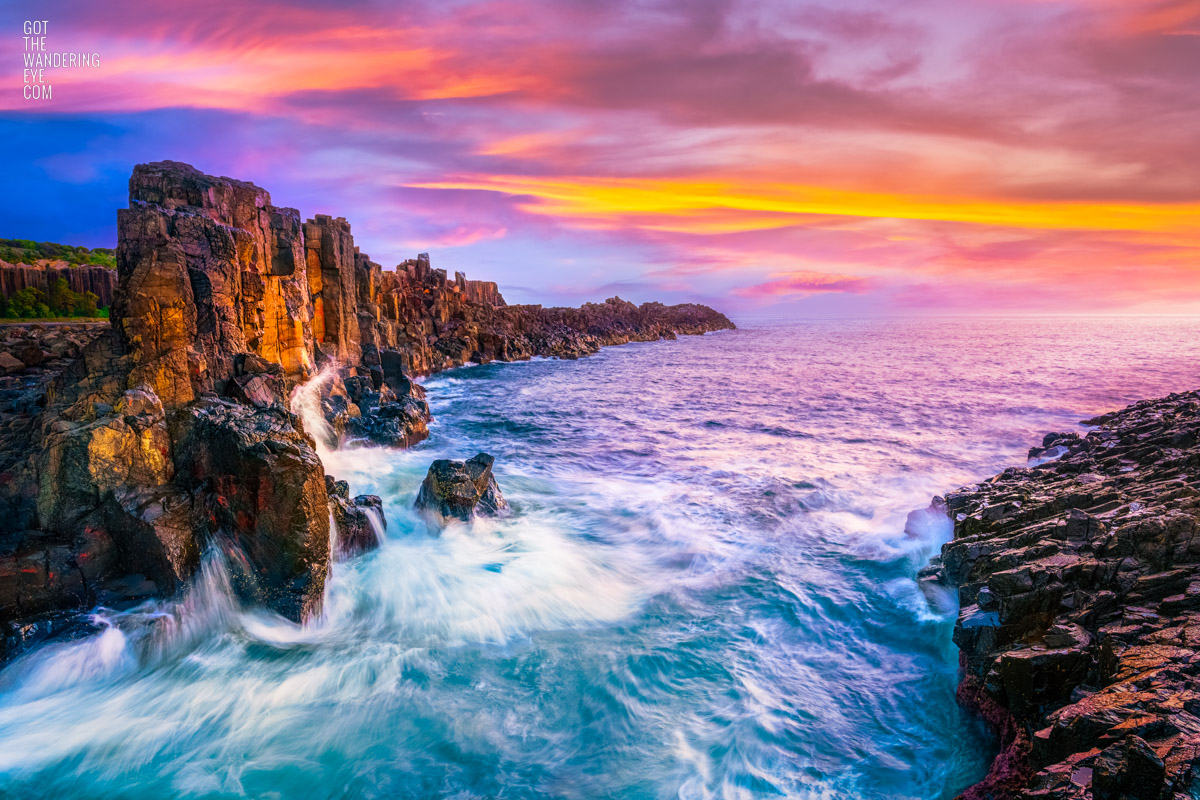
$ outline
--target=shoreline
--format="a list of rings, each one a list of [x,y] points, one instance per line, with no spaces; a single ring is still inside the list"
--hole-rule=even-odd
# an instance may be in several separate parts
[[[168,161],[137,165],[129,181],[129,207],[118,210],[117,282],[109,321],[0,326],[0,356],[0,590],[0,662],[58,634],[98,603],[118,608],[179,593],[198,573],[202,552],[213,543],[241,555],[233,589],[243,599],[299,622],[319,614],[330,562],[356,552],[330,553],[331,524],[363,550],[373,547],[370,526],[379,498],[349,495],[346,483],[325,472],[314,435],[334,446],[353,441],[407,448],[428,436],[429,408],[416,378],[469,362],[518,361],[537,356],[576,359],[609,345],[666,339],[734,326],[718,311],[696,304],[631,303],[616,297],[570,309],[506,304],[496,284],[433,268],[426,253],[386,271],[355,247],[348,221],[319,215],[304,222],[296,209],[274,206],[268,192],[247,182],[204,174],[189,165]],[[310,431],[292,407],[297,389],[319,378],[300,398]]]
[[[1200,692],[1195,691],[1200,665],[1200,435],[1200,392],[1186,392],[1141,402],[1082,422],[1090,431],[1048,434],[1029,456],[1059,456],[1032,467],[1016,467],[936,500],[954,522],[953,538],[919,575],[919,583],[957,591],[960,608],[953,635],[960,652],[959,702],[985,720],[999,739],[1000,750],[985,778],[959,795],[967,800],[1018,798],[1185,798],[1195,785],[1193,765],[1200,759]]]

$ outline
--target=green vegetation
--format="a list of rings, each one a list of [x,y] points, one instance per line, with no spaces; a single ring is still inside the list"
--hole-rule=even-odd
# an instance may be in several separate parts
[[[38,319],[75,317],[96,318],[108,316],[108,308],[100,309],[98,305],[99,297],[94,293],[89,291],[81,294],[73,292],[69,287],[66,280],[60,277],[55,280],[48,293],[34,287],[27,287],[17,292],[10,298],[0,297],[0,318],[17,319]]]
[[[0,239],[0,259],[15,264],[33,264],[40,259],[62,260],[71,266],[95,265],[116,269],[115,250],[108,248],[90,248],[46,242],[35,242],[30,240],[8,239]]]

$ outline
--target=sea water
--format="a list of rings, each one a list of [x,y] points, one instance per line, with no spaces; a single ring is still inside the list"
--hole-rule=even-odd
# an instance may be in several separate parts
[[[1050,430],[1077,430],[1084,417],[1200,383],[1200,320],[1170,318],[743,320],[740,330],[611,348],[578,362],[550,360],[459,368],[426,380],[435,417],[429,441],[407,451],[321,449],[328,472],[384,499],[387,522],[378,551],[332,567],[323,616],[302,627],[235,601],[219,558],[212,555],[185,596],[121,612],[96,609],[100,632],[86,639],[44,646],[0,672],[0,796],[18,798],[949,798],[985,773],[995,744],[979,723],[955,706],[954,602],[929,603],[913,582],[916,572],[951,534],[948,519],[919,511],[936,495],[1026,461],[1026,450]],[[512,514],[433,532],[410,508],[431,459],[468,457],[488,451]]]

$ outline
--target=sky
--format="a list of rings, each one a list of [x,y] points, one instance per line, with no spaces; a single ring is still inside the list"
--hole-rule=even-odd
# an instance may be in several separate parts
[[[426,2],[192,0],[185,4],[123,0],[0,1],[0,171],[0,236],[115,247],[117,208],[127,205],[127,179],[134,163],[170,159],[259,184],[277,205],[348,218],[360,249],[387,268],[422,251],[435,266],[498,282],[508,301],[572,304],[619,295],[631,300],[699,301],[739,315],[942,313],[1200,313],[1200,0],[673,0],[430,0]],[[23,21],[45,19],[48,50],[99,53],[99,67],[50,70],[51,100],[25,100]]]

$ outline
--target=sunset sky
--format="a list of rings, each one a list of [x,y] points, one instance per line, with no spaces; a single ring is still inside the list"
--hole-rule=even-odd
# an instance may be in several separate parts
[[[138,162],[170,158],[265,186],[276,204],[348,218],[360,248],[386,267],[426,250],[437,267],[499,282],[509,302],[569,303],[620,295],[633,300],[702,301],[743,315],[968,312],[1200,312],[1200,0],[903,0],[601,2],[597,0],[525,0],[406,2],[193,0],[185,4],[83,0],[0,2],[0,42],[5,42],[0,98],[4,190],[0,195],[0,236],[113,247],[116,208],[126,205],[128,172]],[[99,52],[100,68],[51,71],[52,101],[22,99],[22,20],[47,19],[49,50]]]

